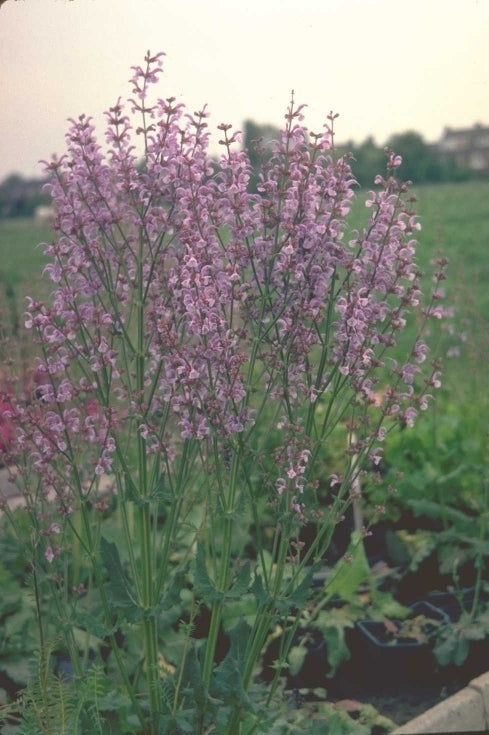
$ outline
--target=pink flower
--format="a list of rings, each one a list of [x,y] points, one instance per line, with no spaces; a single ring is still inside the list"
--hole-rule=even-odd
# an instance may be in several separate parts
[[[39,475],[43,485],[54,489],[60,514],[71,512],[87,497],[96,505],[98,480],[109,473],[138,489],[141,477],[154,477],[164,469],[170,478],[187,476],[178,463],[195,456],[209,482],[224,483],[232,458],[251,445],[253,457],[274,456],[259,491],[274,493],[300,523],[305,517],[305,502],[317,479],[317,463],[334,430],[345,423],[357,437],[355,451],[378,462],[385,430],[380,421],[395,416],[410,426],[428,401],[416,393],[423,378],[432,388],[440,385],[439,369],[426,377],[427,346],[420,336],[404,361],[399,358],[400,340],[411,312],[443,318],[441,271],[435,280],[431,304],[424,305],[416,256],[418,221],[406,196],[407,186],[393,178],[402,158],[387,149],[387,175],[376,177],[376,189],[368,193],[365,228],[351,234],[348,221],[356,186],[349,156],[334,153],[332,115],[322,132],[314,135],[304,124],[305,107],[291,102],[286,111],[284,127],[257,175],[259,194],[249,192],[253,169],[248,153],[241,148],[241,134],[226,124],[219,125],[221,153],[217,160],[211,152],[207,109],[192,113],[173,98],[151,100],[151,87],[162,75],[162,54],[146,54],[143,65],[133,67],[130,100],[119,99],[106,113],[105,148],[99,143],[93,119],[85,115],[70,121],[64,155],[46,166],[51,179],[47,186],[56,210],[55,237],[45,248],[49,261],[44,272],[54,288],[48,304],[29,299],[26,320],[42,350],[35,404],[17,404],[11,418],[9,404],[0,413],[0,443],[13,442]],[[335,493],[345,480],[333,474],[330,490]],[[266,436],[267,448],[252,444],[261,433]],[[378,386],[393,384],[379,401]],[[134,141],[143,140],[142,162]]]

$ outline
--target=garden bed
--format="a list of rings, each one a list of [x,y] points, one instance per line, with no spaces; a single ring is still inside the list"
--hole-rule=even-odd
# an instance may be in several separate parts
[[[355,666],[353,661],[342,673],[340,677],[333,679],[327,689],[326,700],[336,711],[347,713],[355,722],[359,722],[366,707],[376,709],[377,716],[371,715],[371,732],[377,735],[390,731],[394,735],[455,732],[471,732],[484,731],[489,725],[489,672],[484,672],[474,678],[469,678],[468,669],[461,668],[457,675],[450,680],[433,676],[431,681],[426,678],[421,682],[412,681],[386,691],[380,684],[373,671],[369,686],[353,674]],[[298,700],[301,706],[311,707],[310,701],[315,699],[314,691],[319,696],[320,689],[311,689],[289,690],[289,698]]]
[[[371,718],[371,732],[379,735],[395,727],[394,733],[450,732],[446,724],[450,712],[449,724],[462,723],[463,729],[469,732],[481,729],[474,726],[486,716],[484,707],[489,705],[489,674],[484,673],[484,655],[475,660],[469,660],[462,666],[437,667],[416,638],[399,639],[399,643],[406,643],[406,650],[401,651],[402,645],[390,646],[387,638],[381,641],[380,654],[387,653],[391,658],[396,652],[421,654],[421,666],[425,668],[420,672],[419,664],[401,663],[397,672],[395,660],[391,671],[373,653],[361,648],[361,622],[347,630],[346,642],[351,652],[351,658],[338,667],[337,673],[332,678],[327,677],[328,655],[323,639],[314,634],[309,637],[317,640],[314,649],[296,676],[288,682],[284,696],[293,703],[293,707],[313,717],[324,718],[321,707],[332,707],[334,711],[361,723],[367,709]],[[0,472],[0,489],[12,508],[22,502],[16,487],[9,480],[9,471],[4,467]],[[450,595],[435,593],[428,598],[439,604],[453,614],[453,601]],[[414,605],[414,613],[437,619],[438,613],[429,604],[419,603]],[[341,602],[333,600],[325,613],[326,618],[337,619],[335,613],[341,615]],[[374,631],[383,630],[383,636],[389,632],[381,622],[366,621],[362,626]],[[12,681],[0,684],[14,699],[19,687]],[[318,581],[323,586],[332,571],[326,569],[318,575]],[[445,624],[449,617],[443,611],[438,615]],[[470,593],[466,591],[463,598],[470,602]],[[479,642],[477,648],[484,646],[484,642]],[[377,715],[372,714],[372,709],[376,709]]]
[[[488,672],[470,681],[468,685],[447,699],[439,703],[395,730],[392,735],[412,735],[430,733],[471,732],[485,732],[489,726],[489,672]]]

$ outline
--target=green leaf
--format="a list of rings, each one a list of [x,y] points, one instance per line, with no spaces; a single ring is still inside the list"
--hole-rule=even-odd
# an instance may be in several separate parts
[[[116,632],[118,626],[114,625],[110,627],[107,626],[101,617],[84,610],[78,610],[72,619],[73,625],[81,630],[86,631],[97,638],[104,639],[108,636]]]
[[[461,632],[464,637],[468,640],[477,641],[485,639],[487,635],[487,629],[484,624],[480,623],[477,619],[475,621],[468,625],[463,628]]]
[[[350,652],[345,639],[345,628],[340,626],[332,626],[324,629],[323,634],[327,648],[327,657],[330,668],[327,676],[331,677],[335,674],[339,665],[350,658]]]
[[[386,547],[389,558],[396,566],[405,567],[410,563],[410,554],[407,546],[400,535],[394,531],[387,529],[385,537]]]
[[[108,577],[107,588],[109,592],[109,601],[114,610],[122,615],[130,622],[135,622],[143,617],[144,612],[135,600],[131,586],[124,572],[116,544],[108,541],[102,536],[100,548],[102,561],[107,571]]]
[[[243,666],[250,640],[251,627],[244,620],[240,620],[229,632],[230,648],[225,658],[219,666],[215,669],[212,686],[212,695],[234,706],[241,701],[247,709],[251,706],[248,696],[243,687],[242,676]]]
[[[456,631],[452,629],[436,645],[434,649],[434,653],[437,660],[441,666],[445,666],[451,663],[458,665],[462,665],[467,658],[469,651],[469,643],[466,637],[460,634]]]
[[[361,707],[359,720],[364,724],[370,727],[372,732],[376,732],[379,730],[383,730],[387,733],[395,729],[397,725],[391,719],[379,713],[373,705],[369,704],[365,704]]]
[[[354,532],[345,557],[339,560],[335,566],[330,580],[326,581],[325,588],[327,596],[330,600],[334,595],[338,595],[342,599],[349,602],[354,602],[358,591],[361,585],[366,583],[370,584],[371,572],[369,564],[366,555],[362,538],[358,532]]]
[[[255,571],[254,578],[253,582],[251,586],[251,591],[257,601],[259,605],[265,605],[269,599],[269,597],[263,585],[262,578],[260,574]]]
[[[384,591],[380,591],[376,589],[373,593],[371,616],[377,618],[377,617],[405,619],[410,613],[410,609],[397,601],[390,592]]]
[[[197,550],[195,568],[195,588],[197,596],[199,597],[206,606],[210,608],[215,602],[219,602],[222,598],[223,594],[217,590],[207,571],[205,560],[205,554],[203,545],[199,543]]]
[[[222,701],[210,696],[202,679],[202,673],[197,654],[195,645],[192,645],[186,656],[183,671],[182,680],[184,683],[184,692],[191,700],[196,705],[197,709],[201,713],[209,709],[215,708],[221,705]]]
[[[328,722],[325,731],[329,735],[370,735],[371,731],[370,727],[357,720],[352,719],[347,713],[336,708],[335,705],[328,703],[321,703],[318,708],[320,713],[322,722]]]
[[[416,516],[422,515],[432,518],[442,518],[446,521],[450,521],[454,524],[460,524],[461,527],[473,528],[473,518],[462,511],[447,505],[443,505],[437,502],[427,499],[413,499],[407,501],[407,505],[412,508]]]
[[[320,563],[308,567],[305,576],[289,597],[289,603],[290,607],[295,607],[302,609],[309,598],[313,576],[318,570]]]
[[[302,668],[308,651],[307,647],[304,645],[298,645],[291,648],[288,656],[289,670],[290,675],[296,676]]]
[[[27,655],[25,655],[17,659],[11,658],[0,660],[0,669],[8,675],[16,684],[23,685],[27,685],[32,677],[31,661]]]
[[[170,582],[167,586],[166,590],[159,603],[157,608],[159,612],[164,611],[168,611],[177,606],[181,605],[183,597],[181,592],[185,589],[187,570],[186,566],[174,574]],[[192,599],[192,593],[190,593],[190,599]]]
[[[222,617],[224,627],[227,633],[234,626],[238,619],[242,618],[252,625],[255,620],[257,612],[257,604],[256,600],[251,594],[247,594],[238,599],[230,600],[224,607]]]
[[[98,706],[101,711],[110,711],[117,712],[123,710],[130,710],[131,706],[131,700],[124,692],[114,689],[112,689],[103,695],[97,698],[97,702]]]
[[[159,730],[160,733],[165,733],[168,735],[195,735],[195,725],[196,719],[194,710],[180,710],[175,716],[171,715],[161,715],[158,722]]]
[[[352,619],[348,606],[341,608],[335,608],[326,611],[324,610],[319,613],[315,626],[320,630],[326,643],[327,651],[327,657],[330,668],[328,675],[330,677],[334,675],[339,665],[350,658],[350,651],[346,642],[345,629],[354,627],[354,620],[357,616],[355,613]]]
[[[281,614],[288,614],[290,611],[295,609],[302,610],[309,599],[313,575],[318,569],[320,565],[318,563],[307,568],[306,572],[300,582],[294,587],[289,595],[277,600],[275,605]]]
[[[250,563],[248,560],[239,570],[234,584],[227,594],[226,596],[232,598],[239,598],[243,596],[248,590],[250,581],[251,573]]]

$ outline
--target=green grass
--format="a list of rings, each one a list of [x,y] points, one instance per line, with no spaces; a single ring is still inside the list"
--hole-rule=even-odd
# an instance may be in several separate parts
[[[447,305],[452,305],[455,310],[453,325],[455,333],[451,339],[452,344],[458,344],[460,348],[460,357],[454,359],[444,358],[445,389],[456,401],[467,404],[476,403],[482,409],[486,402],[486,367],[489,347],[489,181],[418,187],[418,208],[423,228],[419,234],[420,247],[419,254],[422,267],[439,252],[448,257],[449,261],[445,286]]]
[[[42,247],[38,247],[40,242],[48,242],[52,239],[49,226],[39,224],[30,219],[0,219],[0,281],[4,284],[11,284],[15,286],[23,283],[35,289],[40,280],[39,276],[46,261]]]
[[[417,254],[418,261],[422,269],[428,269],[431,260],[441,254],[449,258],[450,262],[447,273],[446,290],[450,300],[471,302],[477,309],[481,317],[489,320],[489,291],[486,286],[489,281],[489,260],[487,251],[489,247],[489,181],[452,183],[413,187],[412,192],[416,198],[415,208],[419,213],[422,229],[418,234],[419,246]],[[354,225],[361,227],[367,218],[363,203],[368,193],[365,188],[358,191],[353,215]]]
[[[476,309],[480,317],[489,321],[489,260],[488,256],[489,242],[489,181],[434,185],[421,187],[415,190],[418,200],[418,208],[423,228],[420,234],[420,260],[423,264],[439,250],[450,259],[446,288],[449,295],[465,309],[471,306]]]
[[[443,349],[459,340],[458,334],[464,333],[465,342],[461,343],[463,358],[445,361],[446,380],[460,391],[460,385],[472,384],[471,392],[479,390],[485,375],[486,356],[489,349],[489,256],[489,181],[424,185],[412,190],[417,198],[416,207],[420,215],[422,229],[419,235],[418,261],[422,269],[429,270],[431,260],[441,254],[449,258],[448,276],[446,282],[447,304],[455,306],[454,330],[456,334],[444,338]],[[13,307],[22,314],[26,295],[40,298],[51,289],[50,283],[40,277],[46,260],[39,243],[49,241],[51,236],[49,227],[26,219],[13,220],[0,220],[0,306],[11,312]],[[359,189],[351,226],[362,226],[368,216],[363,204],[368,189]]]
[[[31,333],[27,334],[23,326],[27,295],[40,299],[49,292],[50,287],[46,280],[41,278],[42,269],[47,261],[42,248],[38,243],[49,241],[51,237],[49,226],[39,224],[30,219],[0,220],[0,377],[11,370],[19,375],[25,373],[32,361],[36,351]]]
[[[444,324],[445,331],[441,336],[439,349],[444,361],[444,386],[456,400],[464,402],[478,401],[481,389],[485,393],[486,367],[489,342],[489,180],[413,187],[412,192],[417,200],[414,206],[420,217],[422,229],[417,235],[418,242],[417,259],[421,269],[427,272],[431,271],[430,262],[441,255],[449,259],[447,279],[443,285],[446,293],[445,305],[455,308],[453,318]],[[361,227],[367,218],[363,203],[367,195],[367,188],[358,190],[352,218],[352,226]],[[454,346],[460,347],[460,357],[451,359],[446,356],[448,348]],[[425,279],[423,290],[428,291],[430,287],[429,279]]]
[[[489,245],[489,181],[431,185],[412,189],[418,200],[416,206],[419,212],[423,229],[419,234],[419,245],[418,255],[421,268],[427,268],[430,260],[440,252],[450,259],[446,288],[450,298],[471,302],[482,318],[489,319],[489,259],[487,252]],[[50,228],[28,219],[0,220],[0,281],[4,283],[23,284],[35,295],[40,282],[39,276],[46,261],[42,248],[37,244],[51,240]],[[366,215],[362,202],[366,195],[366,188],[358,191],[354,216],[355,222],[360,225],[365,221]]]

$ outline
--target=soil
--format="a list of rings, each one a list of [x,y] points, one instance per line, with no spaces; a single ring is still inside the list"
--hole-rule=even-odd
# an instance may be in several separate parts
[[[466,680],[458,678],[452,682],[443,684],[426,682],[422,684],[412,683],[387,692],[381,690],[375,686],[375,680],[370,688],[344,687],[339,688],[334,685],[327,688],[326,701],[334,705],[340,710],[347,711],[354,720],[361,714],[362,705],[372,705],[382,717],[386,718],[397,727],[405,724],[454,694],[468,684],[470,678]],[[324,700],[319,694],[319,690],[309,689],[293,689],[290,693],[290,699],[295,702],[296,707],[314,712],[314,704]],[[389,731],[380,724],[372,726],[371,735],[385,735]]]
[[[458,682],[450,685],[439,686],[426,684],[422,686],[413,685],[409,687],[405,687],[396,692],[388,693],[374,693],[367,695],[357,692],[354,699],[364,704],[372,704],[378,712],[391,720],[398,726],[403,725],[458,691],[466,685]]]
[[[465,687],[474,678],[487,670],[487,658],[482,656],[475,660],[470,660],[463,666],[458,667],[454,665],[436,670],[435,667],[426,669],[417,677],[408,670],[386,672],[377,668],[374,660],[359,665],[353,660],[341,666],[334,678],[328,679],[318,665],[319,658],[310,660],[306,670],[301,672],[295,681],[289,681],[290,688],[298,692],[304,700],[308,700],[308,694],[313,697],[314,688],[319,687],[326,690],[327,701],[354,712],[355,704],[370,704],[382,715],[388,718],[398,726],[403,725]],[[377,735],[384,730],[373,729]]]

